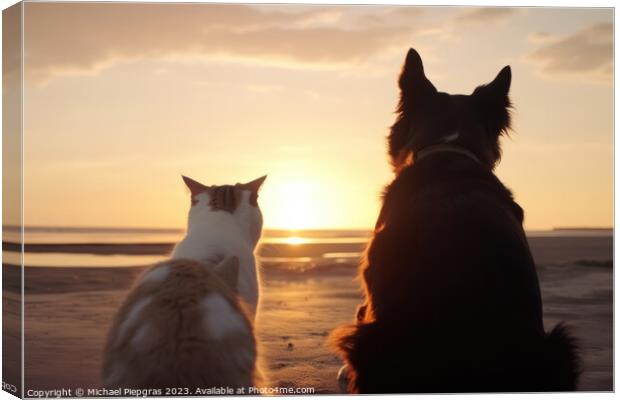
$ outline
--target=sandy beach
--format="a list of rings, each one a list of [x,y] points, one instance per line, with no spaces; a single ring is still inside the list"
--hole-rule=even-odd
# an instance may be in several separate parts
[[[100,386],[99,375],[102,348],[108,325],[136,276],[143,268],[54,268],[36,267],[26,269],[25,328],[26,389],[95,388]],[[361,300],[354,264],[339,264],[328,267],[292,272],[264,265],[262,302],[256,328],[263,368],[270,385],[284,387],[313,387],[316,393],[339,393],[336,376],[341,363],[327,343],[328,335],[336,326],[351,321],[356,306]],[[532,250],[538,263],[544,303],[545,324],[548,329],[561,320],[573,326],[582,344],[585,366],[579,390],[594,391],[612,391],[612,297],[612,239],[606,238],[531,238]],[[3,265],[5,288],[3,299],[6,312],[14,311],[20,301],[15,287],[10,285],[19,277],[18,267]],[[14,335],[5,338],[4,349],[15,353],[17,333],[13,328]],[[5,365],[5,377],[16,376],[16,371]]]

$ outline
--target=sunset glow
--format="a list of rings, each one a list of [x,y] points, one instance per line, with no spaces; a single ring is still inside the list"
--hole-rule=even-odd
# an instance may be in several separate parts
[[[295,229],[372,229],[377,216],[382,189],[393,177],[386,156],[385,140],[398,99],[397,75],[409,46],[421,52],[428,76],[441,91],[470,94],[475,87],[491,80],[504,65],[511,64],[513,73],[514,132],[503,143],[503,157],[496,174],[510,188],[525,211],[525,229],[548,229],[559,226],[612,226],[612,13],[608,10],[525,8],[501,10],[453,7],[209,5],[205,4],[27,3],[23,6],[26,30],[24,177],[28,200],[23,214],[27,225],[82,226],[184,227],[189,201],[180,177],[182,173],[206,184],[240,183],[268,174],[259,199],[266,228]]]
[[[316,199],[321,194],[318,188],[307,182],[303,182],[303,177],[299,177],[297,181],[274,183],[271,190],[265,189],[266,193],[261,195],[261,206],[268,210],[275,210],[271,216],[270,220],[270,224],[275,227],[292,230],[306,229],[312,227],[315,222],[320,217],[316,205]]]
[[[306,243],[306,240],[300,237],[294,236],[293,237],[289,237],[285,239],[285,241],[287,244],[294,245],[298,245]]]

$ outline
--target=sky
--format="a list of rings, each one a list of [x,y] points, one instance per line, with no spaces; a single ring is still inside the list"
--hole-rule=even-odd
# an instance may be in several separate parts
[[[197,4],[25,3],[24,217],[26,225],[152,227],[184,227],[190,201],[181,179],[182,173],[208,185],[244,182],[268,174],[259,198],[266,228],[299,229],[369,229],[374,226],[384,185],[394,178],[386,157],[385,138],[393,121],[398,96],[397,77],[408,48],[415,47],[424,59],[426,74],[441,92],[470,94],[476,86],[491,81],[504,65],[512,65],[513,132],[502,141],[503,158],[496,172],[525,210],[525,229],[534,230],[572,226],[605,227],[612,226],[613,198],[613,13],[611,9],[418,7],[390,6],[213,5]]]

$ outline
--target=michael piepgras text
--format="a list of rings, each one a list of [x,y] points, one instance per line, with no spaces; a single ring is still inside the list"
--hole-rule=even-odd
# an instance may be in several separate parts
[[[158,396],[183,396],[200,395],[204,396],[211,395],[226,395],[247,394],[247,388],[220,387],[198,388],[194,390],[182,387],[172,387],[174,388],[152,389],[117,388],[113,389],[107,388],[88,389],[85,394],[90,397],[105,396],[143,397]]]
[[[192,389],[181,387],[158,389],[142,389],[120,388],[113,389],[105,388],[87,389],[84,393],[84,397],[97,397],[101,396],[108,397],[116,396],[133,397],[172,396],[179,396],[240,395],[263,395],[286,394],[310,394],[314,393],[314,388],[295,388],[273,387],[239,387],[235,388],[231,387],[220,386],[216,387],[211,387]]]

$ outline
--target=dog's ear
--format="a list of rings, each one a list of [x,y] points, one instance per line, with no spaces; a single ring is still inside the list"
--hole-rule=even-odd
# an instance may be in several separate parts
[[[422,60],[419,54],[415,49],[411,48],[408,52],[406,58],[399,80],[399,84],[403,97],[414,100],[423,98],[431,94],[437,92],[435,88],[425,75]]]
[[[492,82],[488,84],[488,89],[495,93],[499,97],[503,98],[507,98],[511,83],[511,70],[510,66],[505,66],[498,74]]]
[[[415,138],[412,135],[412,121],[416,120],[416,116],[425,114],[425,109],[424,105],[437,91],[430,81],[426,78],[421,57],[415,49],[411,48],[408,52],[399,79],[399,86],[401,90],[399,102],[397,108],[397,119],[391,128],[388,138],[388,149],[392,165],[395,171],[400,170],[402,166],[406,164],[410,158],[410,154],[413,147]]]
[[[510,66],[505,66],[498,74],[493,81],[486,85],[480,86],[474,91],[473,95],[477,100],[482,114],[485,118],[487,130],[491,135],[496,137],[503,133],[507,132],[510,126],[510,113],[511,103],[509,97],[509,93],[511,82],[511,70]]]

